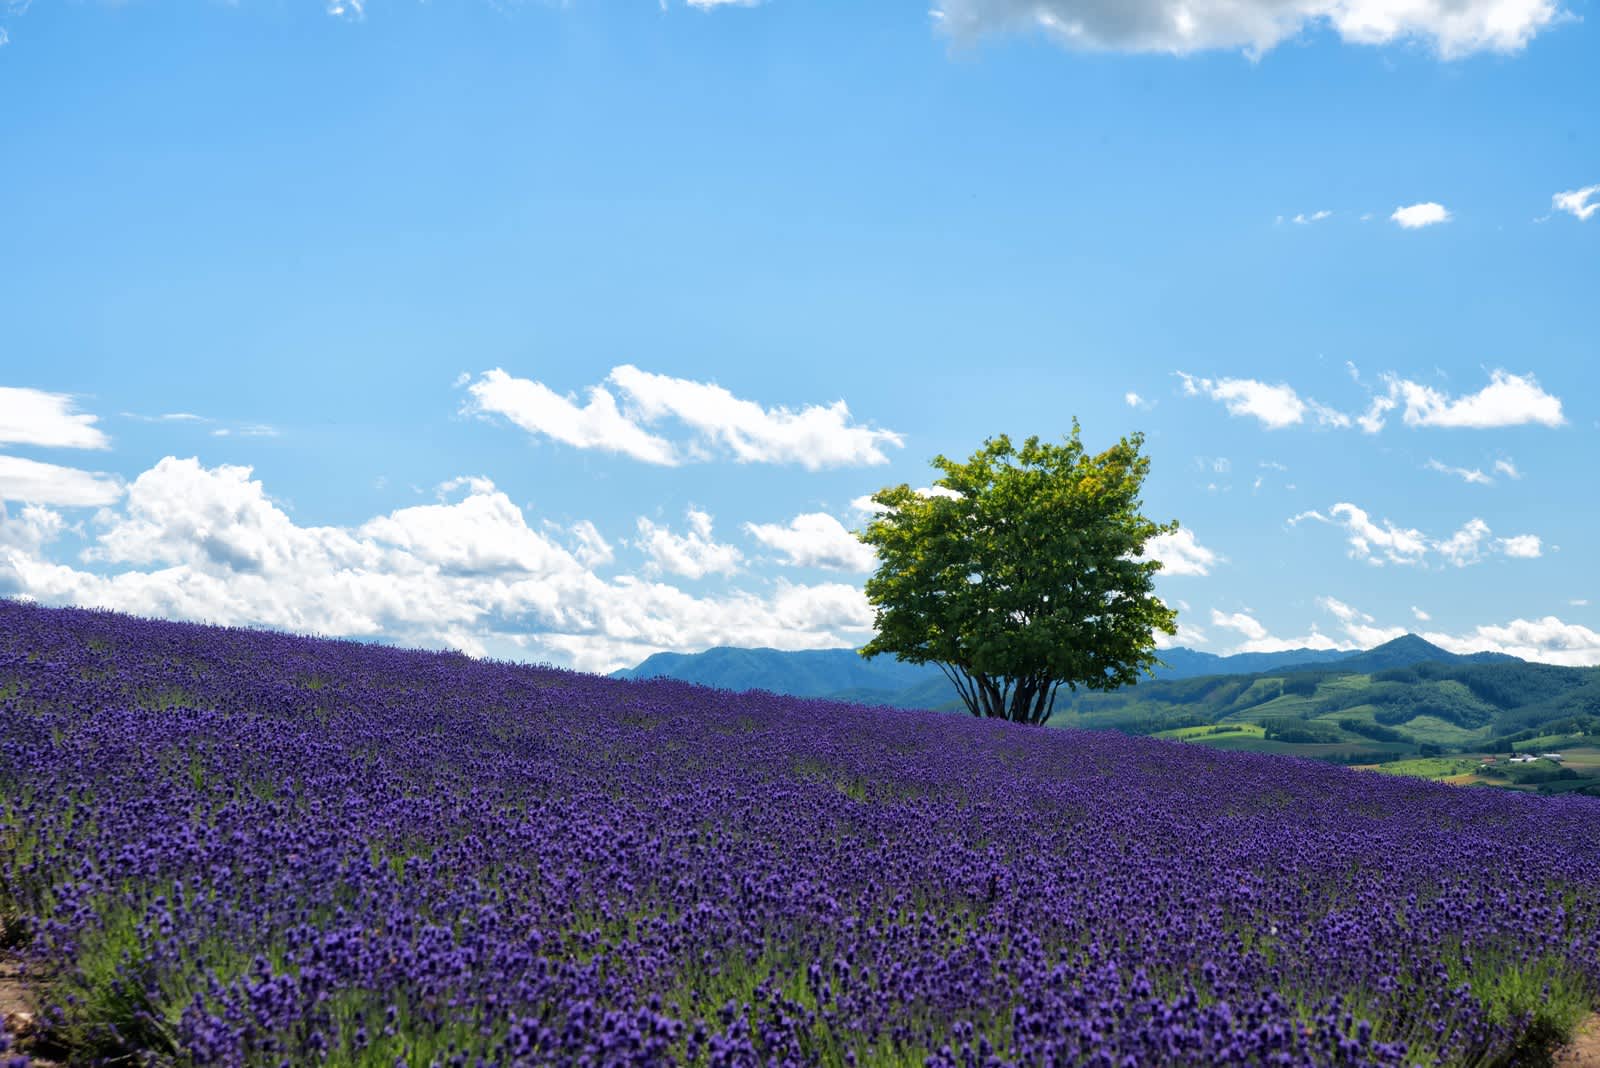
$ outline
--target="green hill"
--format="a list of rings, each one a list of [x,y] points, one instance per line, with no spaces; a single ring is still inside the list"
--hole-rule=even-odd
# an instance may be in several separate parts
[[[1600,668],[1575,668],[1529,663],[1511,657],[1451,654],[1411,635],[1334,664],[1298,666],[1248,674],[1150,682],[1113,692],[1062,695],[1053,724],[1162,735],[1221,747],[1283,752],[1353,763],[1380,763],[1401,756],[1524,752],[1595,743],[1600,739]]]

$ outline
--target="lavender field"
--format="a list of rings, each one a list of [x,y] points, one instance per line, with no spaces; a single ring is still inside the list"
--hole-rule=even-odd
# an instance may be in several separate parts
[[[1600,997],[1600,802],[1463,789],[1181,744],[590,676],[425,653],[0,602],[0,904],[8,952],[20,955],[56,1056],[83,1063],[214,1065],[854,1064],[858,1065],[1529,1064]]]

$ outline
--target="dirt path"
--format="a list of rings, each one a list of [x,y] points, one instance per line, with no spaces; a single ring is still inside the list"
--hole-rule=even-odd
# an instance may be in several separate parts
[[[27,1040],[31,1032],[32,1008],[23,983],[20,963],[8,954],[0,954],[0,1016],[15,1043],[20,1040],[23,1052],[29,1054],[31,1068],[58,1068],[57,1062],[33,1056],[27,1049]]]
[[[1596,1013],[1587,1018],[1575,1034],[1573,1040],[1556,1052],[1553,1063],[1561,1068],[1600,1068],[1600,1013]]]

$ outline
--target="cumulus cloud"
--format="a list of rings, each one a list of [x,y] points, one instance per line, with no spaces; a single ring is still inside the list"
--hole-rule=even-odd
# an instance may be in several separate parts
[[[12,456],[0,455],[0,502],[9,501],[72,507],[94,507],[112,503],[122,495],[122,484],[113,476]]]
[[[769,524],[746,523],[745,530],[765,546],[784,554],[784,562],[790,565],[860,573],[868,572],[876,568],[877,558],[873,549],[862,542],[832,515],[820,512],[797,515],[787,524]]]
[[[1553,210],[1566,212],[1585,222],[1600,209],[1600,200],[1593,199],[1600,194],[1600,183],[1558,194],[1553,196]]]
[[[1515,558],[1533,558],[1542,555],[1542,542],[1538,536],[1527,534],[1495,539],[1488,524],[1480,518],[1473,517],[1447,538],[1431,538],[1418,529],[1403,527],[1386,518],[1377,522],[1363,509],[1349,502],[1338,502],[1326,514],[1312,509],[1290,517],[1287,524],[1294,526],[1309,520],[1344,527],[1350,548],[1349,556],[1373,564],[1425,565],[1431,552],[1457,567],[1465,567],[1482,561],[1487,555],[1496,552]]]
[[[777,583],[763,594],[740,590],[704,597],[639,574],[601,579],[581,557],[584,545],[603,556],[604,540],[588,527],[542,532],[492,483],[475,479],[457,487],[460,499],[392,511],[352,527],[300,526],[271,498],[249,469],[167,457],[132,482],[121,506],[106,509],[92,525],[87,558],[96,570],[51,561],[38,548],[62,529],[58,517],[27,509],[0,522],[0,590],[44,601],[100,606],[143,614],[335,635],[369,637],[567,663],[588,670],[609,670],[663,650],[693,651],[721,644],[762,645],[789,650],[857,645],[871,632],[872,612],[859,588],[851,585]]]
[[[604,384],[590,387],[585,401],[555,392],[543,383],[511,376],[501,369],[490,370],[467,384],[469,413],[503,416],[530,433],[580,448],[615,452],[652,464],[665,465],[724,457],[746,463],[798,464],[808,469],[888,463],[884,447],[904,445],[900,434],[855,423],[844,400],[792,409],[784,406],[769,408],[738,397],[718,385],[642,371],[628,364],[613,369]],[[671,421],[691,433],[686,440],[673,441],[645,427]]]
[[[1129,391],[1124,394],[1124,401],[1129,407],[1141,410],[1148,410],[1154,407],[1154,402],[1151,400],[1134,391]]]
[[[67,527],[66,521],[60,513],[39,505],[25,505],[14,517],[8,510],[4,502],[0,500],[0,553],[8,549],[19,549],[32,554],[57,539]]]
[[[937,24],[959,41],[995,32],[1040,31],[1071,50],[1186,54],[1213,49],[1238,50],[1255,57],[1296,36],[1326,27],[1348,44],[1377,45],[1415,41],[1432,48],[1442,59],[1454,59],[1484,51],[1507,53],[1520,51],[1534,36],[1555,23],[1563,13],[1555,0],[937,0],[932,12]]]
[[[1501,539],[1499,543],[1501,551],[1507,556],[1517,558],[1539,558],[1542,554],[1542,541],[1538,536],[1530,534]]]
[[[1431,615],[1427,612],[1417,606],[1413,605],[1410,610],[1414,618],[1420,622],[1426,622],[1431,620]]]
[[[680,535],[643,517],[637,520],[638,538],[635,544],[649,557],[650,567],[692,579],[698,579],[713,574],[733,575],[741,568],[744,558],[736,547],[715,541],[712,529],[712,517],[706,512],[692,508],[687,511],[688,532]]]
[[[1149,560],[1156,560],[1162,563],[1161,575],[1193,576],[1206,576],[1221,559],[1217,553],[1199,543],[1193,531],[1187,528],[1180,528],[1173,532],[1156,536],[1145,543],[1143,558]]]
[[[1562,400],[1541,388],[1534,376],[1513,374],[1497,369],[1491,373],[1491,382],[1477,392],[1453,397],[1432,387],[1391,375],[1385,375],[1392,407],[1403,406],[1402,419],[1408,426],[1423,427],[1487,429],[1530,424],[1558,427],[1565,423]]]
[[[1453,219],[1450,211],[1442,205],[1435,202],[1423,202],[1396,208],[1389,218],[1403,229],[1418,229],[1449,222]]]
[[[103,432],[94,426],[98,419],[95,415],[77,412],[75,399],[70,395],[17,387],[0,387],[0,444],[16,444],[57,448],[101,449],[109,447],[109,440]]]
[[[1298,213],[1289,220],[1298,225],[1309,225],[1331,218],[1334,212],[1327,210],[1320,210],[1310,213]]]
[[[1582,625],[1567,623],[1554,616],[1547,616],[1539,620],[1515,619],[1508,623],[1479,625],[1464,634],[1425,632],[1421,636],[1436,645],[1456,653],[1487,651],[1504,653],[1533,661],[1570,666],[1600,666],[1600,633]]]

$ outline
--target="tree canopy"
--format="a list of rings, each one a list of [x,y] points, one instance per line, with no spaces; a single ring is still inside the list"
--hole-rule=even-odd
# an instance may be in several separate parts
[[[1176,522],[1160,525],[1141,514],[1140,490],[1150,466],[1137,433],[1096,455],[1084,450],[1076,418],[1069,438],[1057,445],[1030,436],[1018,449],[1006,435],[990,439],[964,464],[939,455],[931,462],[941,473],[929,490],[918,491],[905,484],[881,490],[871,498],[881,511],[858,536],[877,551],[880,566],[864,587],[875,612],[876,635],[860,652],[868,657],[891,653],[908,662],[937,664],[950,679],[973,715],[1040,724],[1049,719],[1059,686],[1100,690],[1132,683],[1156,662],[1154,631],[1175,634],[1177,613],[1152,594],[1154,574],[1162,564],[1143,555],[1148,539],[1179,529]]]

